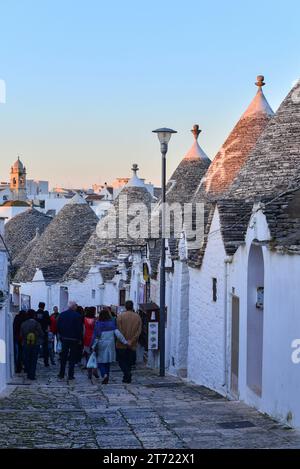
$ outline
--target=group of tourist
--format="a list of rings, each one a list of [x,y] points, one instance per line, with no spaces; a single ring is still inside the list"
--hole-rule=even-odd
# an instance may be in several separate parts
[[[36,368],[39,355],[43,357],[45,367],[49,367],[49,361],[55,366],[55,351],[59,356],[60,364],[59,379],[64,379],[68,363],[68,380],[74,380],[74,372],[76,363],[82,365],[82,359],[88,372],[89,379],[102,377],[102,383],[106,385],[109,381],[111,363],[117,361],[123,373],[123,383],[130,383],[132,378],[132,368],[136,360],[136,350],[142,326],[140,316],[134,311],[132,301],[127,301],[125,305],[126,311],[118,315],[114,315],[109,308],[102,309],[97,318],[96,307],[88,307],[84,309],[71,300],[66,311],[59,313],[55,306],[51,315],[45,309],[45,303],[40,302],[37,310],[19,311],[14,320],[15,369],[16,373],[25,372],[29,380],[36,380]]]

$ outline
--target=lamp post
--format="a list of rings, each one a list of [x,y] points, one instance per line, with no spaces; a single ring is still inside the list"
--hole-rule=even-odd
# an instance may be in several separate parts
[[[161,254],[160,277],[160,329],[159,337],[160,341],[160,376],[165,376],[165,294],[166,290],[165,267],[165,260],[166,256],[165,245],[165,214],[166,192],[166,156],[168,149],[168,144],[173,133],[177,133],[176,131],[168,128],[162,128],[152,131],[158,135],[158,137],[161,146],[162,164],[162,187],[161,210],[162,215],[161,232]]]

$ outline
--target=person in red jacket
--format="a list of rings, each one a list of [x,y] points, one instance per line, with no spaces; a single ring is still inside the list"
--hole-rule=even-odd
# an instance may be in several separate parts
[[[91,348],[94,331],[96,320],[96,307],[88,307],[85,312],[84,323],[84,332],[83,343],[84,349],[83,354],[85,358],[87,363],[91,354]],[[88,376],[91,380],[93,373],[95,377],[99,377],[97,370],[88,369]]]
[[[50,332],[52,332],[55,336],[57,333],[57,322],[59,314],[57,305],[53,307],[53,312],[50,317]]]

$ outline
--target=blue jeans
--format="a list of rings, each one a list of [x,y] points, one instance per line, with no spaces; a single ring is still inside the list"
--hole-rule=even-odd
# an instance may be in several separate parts
[[[110,363],[98,363],[98,368],[100,372],[102,379],[105,375],[109,376],[110,370]]]
[[[24,347],[24,361],[25,367],[27,374],[28,379],[32,379],[31,380],[35,379],[36,368],[37,364],[39,349],[39,345],[29,345],[25,344]]]

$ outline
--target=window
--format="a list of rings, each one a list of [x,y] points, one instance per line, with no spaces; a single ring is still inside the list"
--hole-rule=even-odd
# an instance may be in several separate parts
[[[96,295],[96,290],[94,289],[92,289],[92,299],[95,299]]]
[[[217,300],[217,280],[216,278],[212,278],[212,285],[213,301],[216,302]]]

